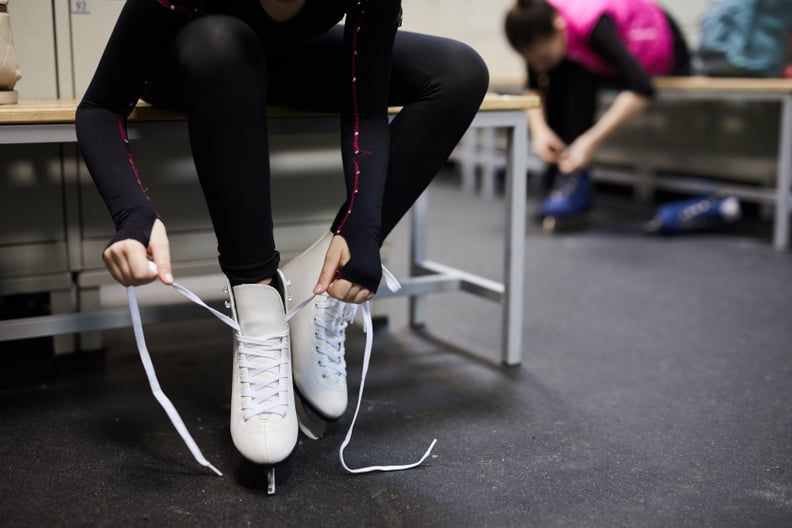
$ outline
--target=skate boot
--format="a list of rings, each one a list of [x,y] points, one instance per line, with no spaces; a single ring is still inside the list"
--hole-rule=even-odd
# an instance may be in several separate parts
[[[355,316],[357,305],[345,303],[324,294],[315,297],[301,310],[293,316],[290,322],[292,341],[294,381],[299,396],[309,410],[325,420],[336,420],[345,412],[348,401],[345,354],[345,330]],[[290,301],[299,301],[310,297],[318,279],[333,233],[328,233],[283,267],[283,272],[289,282]],[[308,433],[301,413],[301,429],[310,437],[320,436],[321,432]]]
[[[561,174],[554,189],[543,204],[541,214],[543,231],[551,233],[575,227],[582,224],[586,212],[591,206],[593,191],[589,170],[581,170],[570,174]]]
[[[17,65],[15,51],[11,29],[10,17],[7,11],[8,0],[0,0],[0,104],[12,104],[18,102],[18,94],[14,89],[16,82],[21,79],[21,74]]]
[[[658,209],[650,224],[649,230],[666,234],[678,234],[695,231],[712,230],[730,226],[736,223],[741,217],[741,207],[736,197],[727,197],[713,195],[702,197],[665,204]]]
[[[234,319],[239,323],[240,331],[234,336],[234,352],[230,428],[233,441],[238,450],[246,459],[259,464],[273,465],[283,461],[290,455],[297,442],[298,430],[293,388],[288,324],[285,317],[284,300],[287,296],[283,277],[279,273],[273,278],[272,285],[244,284],[230,288],[231,306]]]

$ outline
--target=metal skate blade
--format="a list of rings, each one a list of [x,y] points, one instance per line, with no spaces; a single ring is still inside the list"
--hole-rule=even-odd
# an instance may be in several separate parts
[[[569,217],[559,216],[551,216],[547,215],[542,220],[542,229],[545,234],[552,234],[584,228],[588,223],[588,219],[586,215]]]
[[[324,420],[312,413],[300,396],[298,395],[295,402],[296,411],[298,420],[299,429],[304,435],[313,440],[318,440],[323,437],[327,424]]]
[[[661,233],[662,229],[662,221],[658,218],[653,218],[643,224],[643,228],[645,232],[652,234],[657,233]]]
[[[551,234],[555,232],[557,221],[556,217],[550,216],[545,216],[542,220],[542,231],[547,234]]]
[[[273,466],[268,469],[267,474],[267,495],[274,495],[276,490],[275,467]]]

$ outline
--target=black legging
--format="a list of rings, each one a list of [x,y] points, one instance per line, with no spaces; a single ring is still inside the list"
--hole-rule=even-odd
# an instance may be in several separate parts
[[[319,36],[268,54],[258,37],[247,24],[227,15],[204,15],[183,27],[159,76],[149,81],[143,97],[153,104],[187,112],[194,160],[218,240],[220,267],[233,283],[255,282],[274,275],[280,261],[275,247],[270,199],[270,179],[266,113],[267,103],[311,110],[339,112],[344,84],[343,28],[338,26]],[[471,122],[489,82],[486,67],[478,55],[466,45],[447,39],[399,31],[394,42],[388,104],[405,107],[390,124],[390,154],[381,211],[380,245],[434,177]],[[333,225],[334,231],[349,206],[344,203]]]

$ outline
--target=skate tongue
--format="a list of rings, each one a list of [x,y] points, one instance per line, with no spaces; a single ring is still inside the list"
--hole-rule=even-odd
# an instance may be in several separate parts
[[[251,337],[269,336],[281,333],[287,330],[287,325],[285,321],[283,303],[280,293],[273,287],[269,285],[251,284],[233,286],[234,303],[241,330],[241,335]]]

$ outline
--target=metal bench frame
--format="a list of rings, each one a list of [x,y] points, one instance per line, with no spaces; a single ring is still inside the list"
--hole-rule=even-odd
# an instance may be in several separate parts
[[[536,98],[497,96],[486,99],[470,127],[476,129],[504,128],[508,136],[504,255],[504,280],[499,282],[427,259],[427,215],[428,197],[425,192],[412,209],[410,276],[401,280],[403,288],[395,294],[383,290],[377,297],[382,298],[397,295],[410,296],[410,323],[415,326],[423,326],[427,320],[426,296],[431,293],[459,290],[499,303],[502,309],[502,330],[501,359],[504,365],[520,365],[522,358],[523,297],[523,278],[526,212],[525,208],[527,123],[526,109],[537,104]],[[0,321],[0,341],[85,332],[131,326],[131,320],[127,309],[113,308],[96,311],[59,314]],[[77,142],[73,119],[62,122],[48,122],[52,119],[42,115],[39,122],[20,122],[3,118],[3,110],[0,106],[0,144],[68,144]],[[295,134],[338,130],[338,116],[280,111],[270,114],[270,131],[274,134]],[[178,137],[186,134],[186,122],[171,115],[157,116],[148,115],[144,120],[129,120],[128,131],[131,140]],[[145,322],[163,322],[185,319],[196,316],[199,312],[187,304],[145,307],[143,316]]]
[[[724,185],[704,178],[677,177],[652,180],[653,187],[695,193],[701,193],[717,191],[733,194],[748,201],[774,205],[773,234],[773,246],[778,251],[788,250],[790,246],[790,214],[792,210],[792,98],[792,79],[719,78],[713,77],[692,76],[688,77],[658,77],[653,80],[658,100],[716,101],[754,101],[780,103],[779,124],[779,146],[776,164],[776,184],[774,189],[758,189],[754,186],[735,184]],[[480,168],[482,172],[482,194],[493,195],[495,169],[503,165],[503,155],[497,151],[494,130],[486,129],[480,132],[480,139],[469,133],[460,150],[463,163],[463,187],[473,188],[475,184],[475,169]],[[515,93],[524,89],[524,78],[510,76],[492,79],[491,86],[498,90]],[[632,181],[630,176],[607,170],[593,173],[596,178],[623,183],[631,181],[639,183],[646,175],[643,167],[636,167],[638,174]],[[532,168],[540,168],[544,164],[533,155],[529,155],[528,162]],[[605,93],[603,99],[612,94]]]

